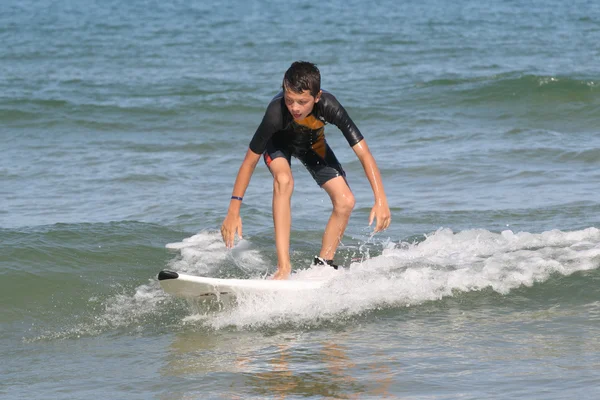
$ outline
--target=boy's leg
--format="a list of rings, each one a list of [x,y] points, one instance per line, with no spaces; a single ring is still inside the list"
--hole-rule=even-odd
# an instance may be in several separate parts
[[[321,187],[328,193],[333,205],[333,210],[325,229],[323,236],[321,250],[319,256],[326,260],[332,260],[347,226],[350,216],[355,204],[355,199],[344,177],[338,176],[327,181]]]
[[[273,279],[285,279],[291,273],[291,265],[289,252],[290,242],[291,218],[291,199],[294,184],[291,169],[288,160],[282,156],[269,161],[269,168],[273,176],[273,202],[272,200],[275,241],[278,260],[278,268]]]

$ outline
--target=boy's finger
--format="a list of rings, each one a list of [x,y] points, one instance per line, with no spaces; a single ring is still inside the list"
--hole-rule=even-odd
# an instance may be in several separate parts
[[[379,220],[375,217],[373,220],[376,222],[375,225],[373,232],[378,232],[379,230]]]
[[[384,220],[379,217],[378,216],[377,225],[377,231],[379,232],[386,228],[384,226]]]

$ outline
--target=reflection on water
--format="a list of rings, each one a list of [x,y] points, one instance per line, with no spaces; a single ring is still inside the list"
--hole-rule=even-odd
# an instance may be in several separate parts
[[[365,353],[352,357],[355,353],[343,336],[324,340],[315,340],[302,335],[295,337],[289,335],[264,336],[257,332],[249,333],[236,332],[215,334],[195,332],[179,334],[171,346],[172,351],[163,370],[164,375],[206,382],[224,398],[242,399],[247,397],[285,399],[289,397],[319,396],[343,399],[374,398],[392,398],[389,391],[393,381],[392,360],[381,352]]]
[[[249,387],[256,393],[263,395],[272,395],[276,398],[285,398],[286,393],[293,393],[299,385],[298,381],[291,371],[289,362],[290,358],[290,345],[280,344],[272,354],[272,358],[266,361],[264,371],[260,370],[254,373],[250,372],[253,362],[252,358],[248,357],[241,357],[240,361],[246,366],[245,373]]]
[[[380,397],[390,396],[388,391],[391,380],[390,371],[388,366],[374,362],[358,365],[349,358],[347,349],[343,345],[330,341],[314,343],[314,348],[308,350],[302,347],[300,343],[291,343],[279,344],[269,355],[267,360],[253,359],[249,357],[243,357],[239,358],[240,363],[246,366],[246,390],[253,394],[261,396],[272,396],[279,399],[284,399],[288,396],[322,396],[343,399],[352,399],[359,398],[369,395]],[[259,366],[257,371],[252,371],[252,364]]]
[[[368,364],[367,367],[370,373],[370,377],[374,385],[369,394],[371,394],[379,398],[387,398],[392,397],[389,391],[393,381],[392,376],[393,372],[389,365],[389,357],[382,353],[375,353],[374,355],[376,359],[383,360],[388,360],[385,362],[373,362]]]

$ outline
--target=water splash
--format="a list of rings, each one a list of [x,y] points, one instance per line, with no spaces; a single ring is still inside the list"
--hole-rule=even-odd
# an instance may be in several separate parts
[[[317,325],[323,321],[342,321],[366,313],[383,309],[407,307],[452,296],[459,292],[470,292],[490,289],[502,295],[508,295],[511,290],[524,286],[529,287],[538,282],[545,282],[553,273],[566,276],[578,271],[598,268],[600,264],[600,231],[594,227],[569,233],[555,230],[537,234],[507,231],[495,233],[484,230],[471,230],[455,233],[448,229],[440,229],[419,243],[397,243],[394,248],[385,249],[382,255],[359,263],[354,263],[347,269],[335,272],[314,267],[296,272],[293,277],[305,279],[323,278],[323,274],[336,274],[325,287],[306,293],[251,294],[238,296],[234,306],[202,317],[201,322],[217,330],[227,327],[250,328],[288,324],[307,326]]]
[[[324,287],[306,292],[254,293],[240,294],[236,298],[186,302],[166,295],[154,279],[136,288],[132,295],[126,291],[112,295],[102,302],[90,298],[92,319],[77,323],[57,332],[47,332],[29,341],[75,338],[122,330],[135,331],[164,326],[169,330],[192,329],[254,329],[290,327],[318,327],[324,324],[345,324],[366,314],[383,310],[403,309],[463,293],[492,290],[501,295],[509,295],[512,290],[545,282],[553,275],[567,276],[579,271],[597,269],[600,265],[600,229],[589,228],[583,230],[568,232],[554,230],[537,234],[507,231],[496,233],[485,230],[468,230],[456,233],[448,229],[440,229],[417,243],[387,243],[380,256],[353,263],[348,268],[337,271],[321,265],[294,271],[290,279],[311,279],[328,280]],[[181,242],[166,245],[179,252],[169,264],[169,268],[192,274],[212,276],[222,273],[222,266],[231,264],[230,256],[252,273],[260,273],[265,267],[259,252],[253,249],[251,243],[244,243],[232,253],[223,246],[218,233],[202,232]]]

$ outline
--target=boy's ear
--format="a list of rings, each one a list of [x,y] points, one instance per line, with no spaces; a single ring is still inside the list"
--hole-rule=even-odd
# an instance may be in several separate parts
[[[321,98],[322,90],[320,90],[315,97],[315,103],[319,102],[320,98]]]

